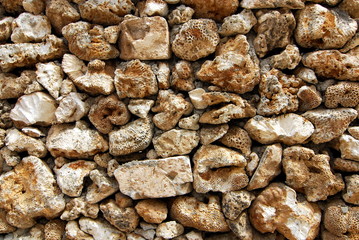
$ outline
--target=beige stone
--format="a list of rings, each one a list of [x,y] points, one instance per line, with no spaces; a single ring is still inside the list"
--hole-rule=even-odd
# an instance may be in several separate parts
[[[291,43],[291,37],[296,25],[296,22],[294,16],[290,10],[286,9],[281,9],[277,10],[260,10],[255,14],[258,20],[257,24],[254,29],[258,33],[254,41],[254,47],[259,57],[263,57],[269,52],[277,48],[284,48]]]
[[[250,240],[254,239],[253,236],[253,230],[249,220],[249,217],[247,211],[244,211],[237,219],[233,220],[227,220],[229,227],[234,234],[240,239],[246,240]]]
[[[120,98],[127,98],[125,97],[134,98],[142,98],[156,94],[158,90],[158,86],[155,75],[149,65],[138,60],[132,60],[132,61],[125,63],[122,68],[118,68],[115,72],[115,85],[117,93]]]
[[[61,31],[63,35],[68,42],[69,51],[74,54],[79,58],[83,60],[89,61],[97,59],[106,60],[115,58],[119,56],[119,51],[115,47],[105,40],[104,35],[104,30],[102,26],[98,25],[93,25],[87,22],[79,21],[80,22],[71,23],[63,27]]]
[[[108,221],[119,230],[123,232],[132,232],[138,226],[139,222],[139,216],[136,211],[133,207],[127,207],[123,208],[118,206],[114,200],[110,199],[110,200],[100,203],[100,210],[101,210],[103,214],[105,219]]]
[[[170,70],[169,63],[167,62],[159,62],[158,64],[154,65],[152,65],[152,69],[154,72],[157,78],[158,85],[159,89],[168,89],[170,86],[170,80],[169,82],[170,76]]]
[[[325,94],[325,106],[329,108],[337,108],[339,104],[343,107],[354,107],[358,105],[359,103],[359,83],[357,82],[352,82],[342,81],[338,83],[338,84],[330,86],[326,89]]]
[[[86,233],[92,235],[93,239],[96,240],[108,239],[109,240],[126,240],[126,236],[123,232],[119,231],[114,227],[106,221],[100,218],[96,219],[87,218],[85,217],[81,217],[79,221],[80,229]]]
[[[116,44],[118,40],[119,36],[119,32],[120,30],[119,25],[115,25],[113,26],[109,26],[104,29],[104,36],[106,40],[107,41],[111,44]]]
[[[333,139],[342,135],[349,125],[357,116],[357,111],[353,109],[349,108],[338,108],[336,109],[323,109],[313,110],[305,112],[302,116],[311,122],[315,126],[315,130],[310,139],[316,144],[327,142]]]
[[[6,42],[10,37],[12,33],[12,23],[14,19],[13,17],[4,17],[4,18],[0,20],[0,42]]]
[[[37,15],[41,13],[45,10],[45,1],[41,0],[23,0],[22,4],[25,11],[29,12],[33,14]]]
[[[129,17],[120,23],[120,37],[119,42],[120,54],[120,58],[126,60],[138,59],[141,60],[160,60],[169,59],[171,56],[168,25],[166,21],[163,17],[156,16],[154,17],[145,17],[141,18],[137,17]]]
[[[125,125],[130,119],[130,114],[125,104],[121,101],[118,98],[115,94],[106,97],[102,96],[98,97],[95,102],[91,107],[88,117],[91,122],[96,128],[100,132],[106,134],[112,131],[114,126]]]
[[[176,126],[176,125],[183,114],[187,113],[192,110],[192,106],[189,102],[184,99],[182,95],[178,94],[177,95],[171,90],[160,90],[155,105],[151,110],[156,113],[153,118],[153,121],[156,126],[162,130],[169,130]]]
[[[289,69],[291,70],[297,67],[301,60],[301,57],[299,49],[296,45],[290,44],[286,46],[286,47],[280,54],[274,55],[271,57],[269,57],[270,64],[272,68],[283,69]]]
[[[162,157],[168,157],[176,155],[183,155],[188,154],[198,145],[200,138],[196,131],[186,130],[182,130],[172,129],[172,130],[165,132],[158,136],[154,137],[152,141],[157,154]]]
[[[67,124],[53,125],[50,129],[46,141],[46,146],[49,151],[53,157],[59,157],[61,156],[69,158],[88,158],[100,152],[104,152],[108,150],[108,142],[95,130],[90,129],[84,121],[79,121],[74,124]]]
[[[21,157],[19,156],[18,152],[12,151],[8,148],[5,146],[0,149],[0,172],[2,172],[5,166],[2,165],[6,165],[5,164],[11,167],[14,166],[15,166],[21,161]]]
[[[60,100],[59,105],[55,112],[56,119],[57,123],[65,123],[77,121],[84,117],[88,113],[90,109],[90,105],[88,101],[86,101],[87,95],[82,93],[71,92],[66,96]]]
[[[131,99],[129,102],[128,106],[128,110],[133,114],[141,118],[146,118],[155,102],[154,100],[146,99]]]
[[[94,240],[94,238],[90,235],[82,231],[79,227],[79,225],[77,221],[68,221],[65,228],[65,238],[69,240],[76,240],[80,239],[85,240]]]
[[[223,36],[231,36],[239,34],[247,34],[251,29],[257,22],[257,20],[252,11],[247,9],[243,9],[239,14],[235,14],[224,18],[223,23],[219,29],[219,33]]]
[[[203,88],[196,88],[193,90],[188,92],[189,96],[190,99],[192,104],[193,104],[194,108],[199,109],[204,109],[208,107],[208,105],[204,99],[203,98],[206,92]]]
[[[304,67],[298,67],[294,72],[296,76],[296,77],[300,78],[304,81],[309,83],[314,84],[318,83],[318,81],[314,71],[312,69]]]
[[[194,83],[195,77],[193,71],[193,69],[190,62],[186,61],[181,61],[177,62],[172,70],[171,79],[170,77],[171,86],[180,91],[190,91],[194,89],[195,87]]]
[[[249,216],[252,224],[256,229],[262,233],[273,232],[276,230],[288,239],[304,239],[311,240],[315,239],[318,233],[321,219],[321,212],[319,208],[315,203],[311,203],[304,201],[299,202],[296,198],[296,192],[291,188],[281,183],[273,183],[260,193],[258,197],[254,201],[249,211]]]
[[[119,192],[115,194],[115,200],[117,205],[122,208],[131,207],[133,207],[134,203],[133,205],[133,200],[129,196],[125,195],[120,192]]]
[[[184,227],[180,224],[175,221],[170,221],[168,222],[160,223],[156,230],[156,235],[157,237],[161,237],[165,239],[171,239],[180,235],[184,232]]]
[[[244,210],[250,207],[251,203],[255,198],[255,195],[248,191],[244,190],[241,190],[237,191],[230,191],[223,194],[222,199],[222,210],[226,218],[230,220],[236,220],[241,214]],[[231,225],[230,223],[229,226]]]
[[[5,141],[6,131],[5,129],[0,128],[0,148],[1,148],[5,145]]]
[[[314,132],[314,127],[312,123],[301,116],[293,113],[289,113],[273,118],[265,118],[258,115],[248,121],[244,127],[244,128],[252,139],[259,142],[263,144],[270,144],[276,142],[280,142],[289,145],[304,143]]]
[[[243,129],[237,126],[231,126],[225,135],[221,138],[220,137],[220,142],[228,147],[239,149],[243,155],[248,156],[251,152],[251,148],[252,142],[247,132]]]
[[[167,3],[163,0],[146,0],[146,1],[138,3],[137,5],[137,9],[139,12],[140,17],[153,16],[159,16],[166,17],[168,14],[168,7]]]
[[[265,187],[277,176],[281,173],[282,157],[282,148],[280,144],[274,144],[266,147],[260,159],[258,166],[255,171],[251,178],[247,187],[248,190],[252,190]]]
[[[269,8],[282,8],[297,9],[301,9],[305,7],[304,1],[302,0],[284,1],[286,0],[265,0],[267,1],[259,0],[244,0],[240,2],[240,7],[248,9],[252,9]]]
[[[359,162],[357,161],[353,161],[345,159],[339,158],[335,158],[333,162],[333,169],[343,172],[358,172],[359,170]]]
[[[98,204],[91,204],[86,202],[84,197],[80,197],[76,198],[72,198],[68,203],[67,201],[65,209],[60,218],[63,220],[69,221],[74,220],[78,218],[82,215],[86,217],[95,218],[97,218],[99,210],[99,208]]]
[[[176,56],[182,59],[189,61],[195,61],[199,59],[207,56],[214,52],[219,42],[219,36],[217,32],[217,27],[214,21],[209,19],[192,19],[182,25],[180,31],[174,38],[172,42],[172,50]]]
[[[222,137],[226,134],[229,129],[229,125],[227,124],[222,124],[218,125],[214,125],[202,126],[202,127],[199,132],[201,144],[206,145],[210,144],[214,142]]]
[[[36,223],[35,218],[41,217],[52,218],[59,216],[65,207],[65,201],[61,192],[57,186],[53,175],[50,169],[45,162],[34,156],[30,156],[22,159],[22,161],[12,170],[0,176],[0,182],[1,186],[0,193],[0,207],[7,211],[6,220],[13,226],[21,228],[28,228],[32,226]]]
[[[85,198],[88,203],[92,204],[97,203],[110,196],[116,192],[118,191],[118,185],[117,181],[113,178],[112,177],[108,177],[105,171],[101,171],[97,169],[91,171],[89,176],[93,183],[89,186],[88,185],[87,190],[86,196]]]
[[[359,140],[356,139],[349,135],[345,134],[344,134],[340,136],[339,141],[339,149],[341,153],[341,157],[345,159],[353,160],[355,161],[359,161]]]
[[[36,78],[35,72],[30,70],[24,70],[18,78],[15,74],[7,73],[0,73],[0,86],[2,91],[0,93],[0,99],[3,99],[18,98],[22,96],[30,84],[35,81],[35,76]]]
[[[1,209],[0,212],[0,232],[1,234],[13,232],[17,229],[16,228],[8,223],[6,219],[6,214],[7,214],[5,210]]]
[[[72,54],[64,54],[63,56],[62,63],[62,67],[63,71],[67,74],[72,81],[74,81],[79,78],[83,76],[87,71],[88,70],[84,62],[74,55]]]
[[[198,200],[194,197],[184,196],[178,197],[173,201],[170,212],[172,218],[181,223],[183,226],[195,228],[202,231],[215,232],[225,232],[230,230],[221,211],[220,202],[218,196],[210,195],[207,203],[202,202]]]
[[[357,47],[344,54],[336,50],[321,50],[308,53],[303,56],[302,61],[305,66],[314,70],[317,75],[327,78],[334,78],[339,80],[354,81],[359,81],[359,68],[358,59],[359,47]]]
[[[22,1],[24,0],[3,0],[1,1],[3,9],[7,11],[8,12],[13,13],[13,14],[22,12],[23,10]]]
[[[191,191],[191,183],[193,180],[190,162],[189,158],[185,156],[179,156],[177,157],[173,157],[153,160],[135,161],[123,164],[115,170],[114,175],[119,183],[120,191],[133,199],[154,198],[172,197],[185,194]]]
[[[234,38],[231,38],[225,43],[219,46],[217,50],[217,55],[213,62],[209,60],[202,64],[201,69],[196,74],[197,78],[205,82],[208,82],[215,85],[224,91],[228,91],[242,94],[246,92],[252,91],[255,86],[259,83],[260,77],[258,60],[244,35],[238,35]]]
[[[150,118],[140,118],[125,125],[116,130],[111,131],[109,134],[110,153],[114,156],[124,155],[144,150],[149,146],[152,140],[154,127],[152,122]]]
[[[123,16],[130,13],[135,10],[134,4],[129,0],[124,0],[114,1],[108,0],[98,1],[94,0],[90,0],[79,4],[79,8],[81,16],[81,18],[94,23],[104,25],[112,25],[119,24],[121,21]]]
[[[19,229],[12,233],[10,233],[4,236],[4,239],[9,240],[19,240],[17,239],[26,240],[40,240],[44,239],[44,225],[42,224],[36,224],[36,225],[30,228],[26,229]]]
[[[184,5],[181,5],[175,8],[168,16],[168,21],[169,25],[175,25],[182,24],[189,21],[192,17],[195,12],[193,9]]]
[[[343,11],[339,12],[335,10],[330,10],[318,4],[309,4],[303,9],[298,11],[296,16],[297,18],[297,25],[294,36],[296,41],[301,47],[308,48],[330,49],[343,47],[347,41],[353,37],[358,27],[356,21],[352,19]]]
[[[345,53],[353,49],[358,46],[359,46],[359,33],[357,32],[343,47],[343,48],[339,50],[340,52]]]
[[[12,31],[11,38],[12,42],[16,43],[39,42],[43,41],[47,35],[51,34],[51,25],[47,17],[39,15],[34,15],[30,13],[21,13],[12,23]]]
[[[359,7],[359,3],[357,1],[353,0],[343,0],[339,6],[339,8],[347,12],[352,18],[357,19],[359,18],[359,12],[358,14]]]
[[[330,158],[328,155],[320,154],[315,155],[314,151],[308,148],[298,146],[294,146],[285,149],[283,152],[283,168],[286,175],[286,183],[298,192],[303,192],[305,195],[308,201],[313,201],[326,200],[328,196],[333,195],[344,189],[344,183],[341,175],[332,173],[329,163]]]
[[[0,57],[2,60],[0,64],[1,71],[8,72],[18,67],[30,66],[40,61],[43,62],[49,61],[61,57],[65,53],[66,49],[65,45],[63,40],[53,35],[47,35],[44,41],[40,43],[26,43],[6,44],[0,45]]]
[[[312,85],[310,86],[305,86],[307,85],[300,87],[297,93],[297,95],[299,99],[299,111],[307,111],[316,108],[322,103],[322,99],[321,95],[319,91],[317,91],[316,87]]]
[[[349,131],[350,135],[354,137],[354,138],[359,140],[359,126],[353,126],[348,128],[348,133]]]
[[[64,234],[65,230],[66,222],[58,219],[54,219],[56,220],[51,220],[47,223],[45,225],[44,230],[45,240],[61,240]]]
[[[235,151],[230,149],[214,145],[203,145],[198,149],[193,158],[194,166],[193,177],[194,179],[193,186],[197,193],[206,193],[210,191],[215,191],[224,192],[238,190],[248,185],[248,178],[245,172],[246,160],[242,155]]]
[[[72,92],[76,92],[77,91],[74,82],[67,78],[63,80],[62,83],[60,90],[60,95],[63,97],[68,95]]]
[[[343,194],[343,199],[348,203],[359,205],[359,175],[357,174],[353,174],[355,175],[347,176],[345,178],[346,188],[344,193]]]
[[[183,129],[192,130],[198,130],[200,128],[199,121],[200,115],[196,113],[188,117],[184,118],[183,118],[179,121],[178,126]]]
[[[55,62],[50,62],[48,63],[44,63],[46,64],[40,63],[36,64],[37,71],[36,72],[36,78],[39,83],[47,90],[54,99],[58,98],[63,79],[63,73],[61,67],[54,63]]]
[[[167,205],[165,202],[157,199],[145,199],[147,200],[142,200],[137,203],[135,207],[136,210],[139,215],[148,223],[154,223],[158,224],[164,221],[167,217],[168,212]]]

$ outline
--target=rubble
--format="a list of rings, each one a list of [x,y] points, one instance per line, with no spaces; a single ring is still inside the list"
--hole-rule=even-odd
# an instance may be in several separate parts
[[[92,235],[93,239],[94,240],[100,240],[104,238],[110,240],[126,240],[126,236],[123,232],[119,231],[106,221],[100,218],[98,219],[94,219],[83,217],[79,219],[79,225],[81,230],[86,233]]]
[[[231,36],[239,34],[247,34],[251,29],[257,22],[257,20],[252,11],[247,9],[243,9],[239,14],[232,15],[225,18],[224,17],[223,23],[219,29],[219,33],[223,36]]]
[[[353,174],[355,175],[347,176],[345,177],[346,189],[346,190],[343,195],[343,199],[348,203],[354,204],[355,205],[359,205],[359,189],[358,185],[359,181],[359,175],[357,174]]]
[[[222,203],[222,210],[226,218],[230,220],[234,220],[238,218],[244,210],[250,207],[251,203],[255,198],[254,194],[251,193],[245,190],[241,190],[237,191],[230,191],[223,194]]]
[[[6,17],[0,20],[0,29],[1,27],[0,34],[0,42],[6,42],[10,37],[12,33],[12,23],[14,19],[13,17]]]
[[[184,5],[180,5],[175,9],[168,15],[168,21],[169,25],[177,25],[182,24],[189,21],[192,17],[195,12],[193,9]]]
[[[64,211],[61,215],[60,218],[63,220],[69,221],[74,220],[82,216],[93,218],[97,218],[99,210],[99,208],[98,204],[91,204],[86,202],[84,197],[80,197],[76,198],[72,198],[68,203],[67,201],[66,206]]]
[[[86,116],[90,109],[90,105],[88,101],[86,100],[87,98],[86,94],[80,93],[72,92],[60,100],[59,106],[57,108],[55,112],[56,120],[57,123],[66,123],[78,121],[85,116]]]
[[[180,235],[184,232],[184,227],[180,224],[175,221],[170,221],[168,222],[160,223],[156,230],[156,235],[157,237],[161,237],[165,239],[171,239]]]
[[[138,214],[148,223],[154,223],[159,224],[163,222],[167,217],[168,211],[167,204],[164,202],[160,200],[154,199],[147,199],[139,201],[136,205],[135,208]]]
[[[305,7],[304,2],[305,1],[299,0],[288,1],[278,0],[271,0],[267,1],[255,0],[244,0],[240,2],[240,7],[248,9],[252,9],[269,8],[282,8],[297,9],[301,9]]]
[[[128,105],[128,110],[133,114],[141,118],[145,118],[149,116],[148,115],[151,109],[155,102],[153,100],[145,99],[131,99]]]
[[[15,74],[5,73],[0,73],[1,83],[0,81],[0,86],[2,90],[0,94],[0,99],[5,99],[18,98],[22,96],[28,88],[28,84],[29,86],[33,81],[34,83],[35,74],[33,71],[29,70],[24,70],[18,78]]]
[[[252,142],[247,132],[243,129],[239,127],[235,126],[231,126],[228,130],[226,134],[221,138],[220,137],[220,142],[228,147],[239,149],[243,155],[248,156],[251,152],[251,148]]]
[[[204,126],[200,129],[199,133],[200,137],[200,143],[204,145],[208,145],[224,136],[228,131],[229,129],[229,125],[227,124],[222,124],[218,125],[212,125]]]
[[[352,82],[342,81],[337,84],[328,87],[325,92],[325,106],[328,108],[337,108],[339,105],[343,107],[354,107],[358,105],[359,103],[359,83],[355,82]]]
[[[344,134],[339,137],[339,149],[341,153],[341,156],[342,158],[356,161],[359,161],[359,153],[358,148],[359,144],[359,140],[349,135],[345,134]]]

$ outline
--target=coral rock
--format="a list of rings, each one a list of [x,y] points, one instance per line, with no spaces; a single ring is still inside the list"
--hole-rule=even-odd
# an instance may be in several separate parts
[[[153,101],[155,100],[143,99],[131,99],[128,105],[128,108],[131,113],[141,118],[146,118],[155,102]]]
[[[84,232],[80,229],[77,221],[70,221],[66,224],[65,231],[65,235],[66,239],[71,240],[75,240],[79,239],[86,240],[94,240],[94,238],[90,235]]]
[[[356,175],[346,176],[345,178],[346,186],[346,190],[343,195],[343,199],[348,203],[359,205],[359,176],[357,173]]]
[[[84,197],[81,197],[77,198],[73,198],[68,202],[66,203],[66,207],[60,218],[63,220],[70,221],[78,218],[82,215],[86,217],[97,218],[99,210],[99,208],[98,204],[91,204],[86,202]]]
[[[156,230],[156,236],[161,237],[165,239],[171,239],[180,235],[184,232],[184,227],[180,224],[175,221],[170,221],[168,222],[160,223]]]
[[[35,72],[34,72],[30,70],[24,70],[19,77],[15,75],[8,73],[0,73],[0,87],[2,91],[0,93],[0,99],[4,99],[17,98],[22,96],[25,92],[30,84],[34,82],[36,77]]]
[[[290,1],[280,0],[265,0],[267,1],[259,0],[242,0],[240,4],[240,7],[248,9],[270,8],[282,8],[297,9],[301,9],[305,7],[304,1],[302,0],[294,0]]]
[[[352,136],[345,134],[344,134],[340,136],[339,141],[339,148],[341,152],[341,157],[345,159],[351,159],[349,160],[359,161],[359,140],[352,137]]]
[[[206,145],[210,144],[215,141],[219,139],[224,136],[227,132],[229,128],[229,125],[227,124],[222,124],[220,125],[213,125],[203,126],[200,130],[199,135],[200,133],[200,140],[201,144]]]
[[[315,86],[303,86],[298,90],[297,95],[299,99],[299,110],[301,111],[305,111],[313,109],[319,106],[322,102],[322,98],[320,92],[316,90]]]
[[[245,156],[248,156],[251,152],[251,148],[252,142],[248,134],[245,130],[241,128],[236,126],[231,126],[233,127],[230,127],[226,134],[220,139],[220,142],[228,147],[239,149]]]
[[[235,14],[224,18],[223,23],[219,29],[219,33],[223,36],[231,36],[239,34],[247,34],[251,29],[257,22],[256,18],[251,10],[243,9],[239,14]]]
[[[104,239],[111,240],[126,240],[126,235],[122,232],[118,230],[106,221],[100,218],[96,219],[86,218],[84,217],[79,220],[80,229],[86,233],[92,235],[93,239],[94,240],[100,240]]]
[[[193,73],[193,69],[190,62],[186,61],[178,61],[180,62],[176,63],[174,68],[172,71],[171,79],[170,80],[173,87],[181,91],[189,91],[194,89],[195,87],[194,82],[193,82],[195,78]]]
[[[46,64],[40,63],[36,64],[37,72],[36,70],[37,80],[46,90],[48,90],[51,96],[55,98],[55,99],[59,97],[59,94],[63,79],[63,73],[61,67],[52,62],[48,63],[44,63]]]
[[[337,158],[335,158],[333,162],[333,169],[343,172],[359,172],[359,161],[353,161],[345,159]]]
[[[156,199],[145,199],[147,200],[142,200],[137,203],[135,207],[136,210],[139,215],[148,223],[154,223],[158,224],[164,221],[167,217],[168,212],[167,205],[166,203],[160,200]]]
[[[286,47],[280,54],[274,55],[271,57],[269,57],[270,64],[272,68],[283,69],[289,69],[291,70],[295,68],[300,63],[301,59],[301,57],[299,49],[297,46],[290,44],[286,46]]]
[[[189,21],[192,17],[195,11],[191,8],[184,5],[180,5],[175,9],[168,15],[168,23],[171,25],[175,25],[182,24]]]
[[[200,125],[198,124],[200,116],[200,115],[195,113],[195,114],[192,115],[188,117],[184,118],[183,118],[179,121],[178,126],[183,129],[194,130],[198,130],[200,127]]]
[[[246,240],[251,240],[256,238],[253,238],[253,229],[250,223],[248,214],[245,210],[237,219],[233,220],[228,220],[228,223],[229,227],[236,236],[241,239]]]
[[[166,2],[162,0],[147,0],[143,2],[142,2],[137,5],[138,10],[141,17],[150,16],[159,16],[166,17],[168,14],[168,6]]]
[[[343,0],[339,6],[339,8],[343,10],[348,13],[351,17],[355,19],[359,18],[359,3],[355,0]]]
[[[10,17],[6,17],[0,20],[0,42],[5,42],[10,38],[12,31],[12,23],[14,19],[15,18]]]
[[[54,219],[56,220],[51,220],[47,223],[45,225],[44,230],[45,240],[61,240],[65,231],[66,222],[58,219]]]
[[[339,82],[338,84],[330,86],[326,89],[325,94],[325,106],[329,108],[337,108],[339,104],[340,105],[344,107],[354,107],[358,105],[359,103],[359,83],[357,82],[349,82],[343,81],[345,82]]]
[[[73,92],[70,92],[66,97],[62,98],[60,102],[58,107],[55,112],[56,119],[58,123],[65,123],[77,121],[81,119],[83,117],[88,113],[90,109],[90,105],[89,104],[85,99],[87,98],[85,94]]]
[[[238,218],[244,210],[250,207],[251,203],[255,198],[255,195],[245,190],[242,190],[238,191],[233,191],[227,192],[223,194],[222,203],[222,207],[225,217],[231,220],[234,220]]]
[[[99,202],[104,199],[118,191],[118,185],[117,181],[113,178],[108,177],[107,175],[104,171],[100,171],[97,169],[90,171],[90,179],[94,182],[87,188],[86,199],[85,197],[87,203],[93,204]]]

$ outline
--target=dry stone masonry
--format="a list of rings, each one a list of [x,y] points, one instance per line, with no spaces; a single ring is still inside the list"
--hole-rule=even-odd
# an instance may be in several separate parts
[[[358,240],[359,234],[359,0],[0,0],[0,240],[307,240]]]

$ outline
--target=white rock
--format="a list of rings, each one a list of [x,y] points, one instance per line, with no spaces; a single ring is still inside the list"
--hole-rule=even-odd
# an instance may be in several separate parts
[[[99,208],[98,204],[91,204],[86,202],[84,197],[79,197],[77,198],[71,198],[71,200],[70,201],[66,203],[66,207],[65,210],[60,217],[63,220],[70,221],[78,218],[82,215],[86,217],[95,218],[97,218],[99,210]]]
[[[144,9],[140,12],[140,16],[153,16],[157,15],[161,16],[166,17],[168,13],[168,6],[166,2],[162,0],[146,0],[145,3]]]
[[[89,187],[88,185],[86,196],[86,202],[93,204],[99,202],[109,196],[118,191],[118,185],[117,181],[113,178],[109,178],[103,171],[100,171],[97,169],[90,171],[90,177],[93,182]]]
[[[79,239],[84,240],[94,240],[94,238],[90,235],[84,232],[80,229],[77,221],[69,221],[66,225],[65,231],[65,235],[66,239],[71,240],[75,240]]]
[[[351,159],[349,160],[359,161],[359,140],[358,140],[351,136],[346,134],[343,134],[339,139],[339,148],[341,152],[341,157],[345,159]]]
[[[79,120],[86,115],[89,111],[90,107],[89,103],[84,100],[87,98],[86,94],[80,93],[70,92],[66,97],[62,98],[57,109],[56,108],[55,115],[58,123],[65,123],[77,121]]]
[[[91,235],[92,235],[93,239],[96,240],[104,240],[102,239],[111,240],[126,240],[126,235],[118,230],[107,222],[107,221],[100,219],[96,219],[86,218],[84,217],[79,220],[80,229],[85,232]]]
[[[155,103],[154,100],[142,99],[131,99],[128,105],[128,108],[131,113],[141,118],[146,118],[150,110],[154,104]]]
[[[204,89],[200,88],[197,88],[189,92],[189,96],[191,101],[193,105],[196,109],[204,109],[208,106],[207,102],[203,99],[203,97],[206,92]]]
[[[37,138],[40,137],[45,136],[45,134],[37,128],[31,127],[24,127],[26,128],[22,128],[21,131],[27,135],[31,137]]]
[[[257,20],[252,11],[247,9],[243,9],[239,14],[235,14],[224,18],[223,23],[220,29],[219,28],[219,33],[223,36],[230,36],[240,34],[247,34],[251,29],[257,22]]]
[[[184,232],[184,227],[180,224],[175,221],[171,221],[163,223],[162,223],[157,227],[156,232],[156,236],[161,237],[162,237],[165,239],[171,239],[180,235]]]
[[[48,90],[51,96],[55,98],[55,99],[59,97],[59,94],[63,79],[63,73],[61,67],[57,65],[53,62],[48,62],[50,63],[40,63],[36,64],[37,72],[36,70],[37,80],[46,90]]]

